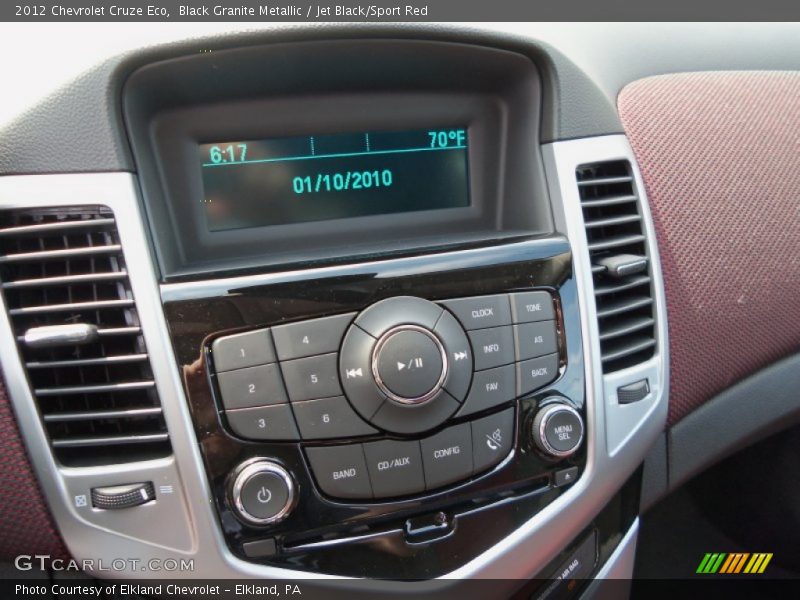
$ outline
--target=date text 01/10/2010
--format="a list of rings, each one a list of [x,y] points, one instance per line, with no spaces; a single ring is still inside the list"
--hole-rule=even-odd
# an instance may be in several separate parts
[[[339,191],[358,190],[392,186],[394,180],[392,171],[388,168],[383,170],[361,171],[350,171],[330,173],[319,173],[314,176],[309,175],[294,177],[292,181],[294,193],[299,195],[313,193]]]

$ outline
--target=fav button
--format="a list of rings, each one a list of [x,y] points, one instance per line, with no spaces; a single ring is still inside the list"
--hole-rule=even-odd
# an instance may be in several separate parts
[[[425,486],[419,441],[397,441],[388,440],[363,444],[369,474],[375,498],[385,498],[415,494],[425,490]]]
[[[507,294],[484,296],[464,298],[442,301],[441,303],[454,313],[465,329],[470,330],[507,325],[511,324],[511,315],[509,301]]]
[[[511,451],[514,437],[514,408],[509,408],[499,413],[471,422],[474,473],[477,474],[487,470],[501,462]]]
[[[353,499],[371,499],[373,495],[367,470],[363,451],[360,443],[342,446],[310,447],[305,449],[312,471],[321,490],[326,494],[334,498]]]
[[[450,428],[420,442],[422,454],[426,486],[427,491],[469,478],[473,470],[471,430],[469,422]]]
[[[516,369],[514,364],[504,366],[475,373],[471,390],[457,416],[466,416],[507,402],[516,398]]]

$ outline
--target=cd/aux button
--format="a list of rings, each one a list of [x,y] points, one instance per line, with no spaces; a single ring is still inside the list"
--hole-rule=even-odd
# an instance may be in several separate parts
[[[387,440],[378,442],[367,443],[363,445],[369,474],[375,498],[384,498],[414,494],[424,491],[425,486],[419,441],[397,441]]]

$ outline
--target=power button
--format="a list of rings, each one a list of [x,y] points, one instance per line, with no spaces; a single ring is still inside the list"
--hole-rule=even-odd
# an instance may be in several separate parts
[[[265,525],[276,523],[286,518],[293,508],[295,500],[295,489],[291,476],[283,467],[271,461],[260,459],[255,459],[242,464],[232,486],[231,495],[235,510],[239,517],[250,524]]]

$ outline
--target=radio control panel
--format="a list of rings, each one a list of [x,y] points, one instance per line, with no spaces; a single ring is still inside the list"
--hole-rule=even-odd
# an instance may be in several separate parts
[[[433,435],[424,435],[456,417],[467,417],[507,404],[552,382],[559,373],[559,339],[552,294],[545,290],[460,298],[434,302],[413,296],[395,296],[370,305],[363,311],[295,322],[217,338],[210,346],[224,417],[232,433],[247,440],[288,441],[342,440],[349,443],[333,446],[305,446],[305,454],[321,492],[338,499],[369,500],[415,495],[464,481],[499,464],[511,452],[515,421],[513,408],[485,417],[449,427]],[[384,434],[416,438],[353,443],[349,439]]]

